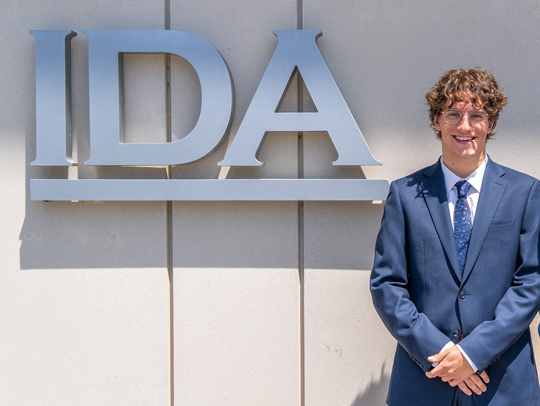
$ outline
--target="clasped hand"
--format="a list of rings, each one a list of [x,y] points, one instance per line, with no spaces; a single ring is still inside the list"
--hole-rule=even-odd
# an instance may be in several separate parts
[[[480,395],[487,390],[486,384],[490,381],[486,372],[484,370],[479,376],[475,374],[470,364],[465,358],[457,346],[452,347],[435,355],[428,357],[428,361],[432,363],[439,363],[436,367],[426,373],[427,378],[433,378],[440,377],[442,381],[447,382],[453,387],[457,386],[466,394],[470,397],[473,393]]]

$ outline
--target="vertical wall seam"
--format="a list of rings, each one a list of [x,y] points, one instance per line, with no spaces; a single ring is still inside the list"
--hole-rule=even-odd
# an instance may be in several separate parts
[[[169,286],[169,398],[169,402],[170,406],[174,406],[174,388],[175,384],[174,379],[174,292],[173,257],[173,234],[172,211],[172,201],[166,201],[166,231],[167,267]],[[168,143],[172,141],[171,99],[171,58],[169,54],[165,54],[165,84],[166,88],[165,97],[166,127],[166,139]],[[164,0],[164,22],[165,30],[170,30],[170,0]],[[167,180],[172,178],[172,166],[167,166],[166,171]]]
[[[304,201],[299,201],[297,206],[298,214],[298,264],[299,286],[299,328],[300,366],[299,370],[300,378],[300,406],[305,406],[305,331],[304,308]],[[299,132],[297,140],[298,162],[298,171],[297,175],[300,180],[304,177],[303,135],[303,132]],[[297,108],[298,112],[304,111],[303,88],[303,81],[299,72],[297,72]],[[297,0],[297,30],[303,29],[303,0]]]

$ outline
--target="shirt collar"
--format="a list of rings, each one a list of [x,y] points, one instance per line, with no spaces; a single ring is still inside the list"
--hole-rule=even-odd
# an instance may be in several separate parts
[[[472,188],[474,188],[479,194],[481,188],[484,175],[487,163],[489,159],[487,155],[479,167],[465,179],[470,183]],[[440,161],[442,170],[444,175],[446,192],[448,194],[458,181],[462,179],[455,174],[445,165],[441,155]]]

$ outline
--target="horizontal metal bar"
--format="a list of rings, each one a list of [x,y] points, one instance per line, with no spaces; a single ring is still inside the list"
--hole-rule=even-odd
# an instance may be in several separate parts
[[[30,192],[31,200],[55,201],[360,201],[385,200],[389,189],[389,182],[385,180],[359,179],[225,179],[221,180],[197,179],[81,179],[74,180],[55,179],[30,179]]]

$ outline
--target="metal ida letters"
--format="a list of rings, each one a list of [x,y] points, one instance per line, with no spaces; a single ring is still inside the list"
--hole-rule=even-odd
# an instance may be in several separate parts
[[[220,144],[227,133],[233,116],[233,87],[231,75],[224,60],[214,47],[199,37],[189,33],[169,30],[83,30],[88,37],[90,132],[90,158],[84,165],[106,166],[154,166],[181,165],[199,160],[212,153]],[[268,131],[327,131],[339,155],[333,165],[379,165],[369,150],[368,146],[330,72],[316,43],[322,32],[314,30],[273,31],[278,38],[278,44],[236,135],[219,166],[262,166],[256,155]],[[388,180],[351,179],[30,179],[31,200],[210,200],[214,201],[237,200],[384,200],[388,190]],[[124,53],[167,53],[180,56],[189,62],[198,75],[201,91],[200,118],[190,133],[180,140],[161,143],[123,143],[123,67],[119,55]],[[31,164],[37,166],[65,166],[76,165],[72,158],[70,82],[71,78],[71,39],[77,34],[68,30],[34,30],[36,59],[36,158]],[[316,107],[317,112],[276,112],[295,70],[300,73]]]

